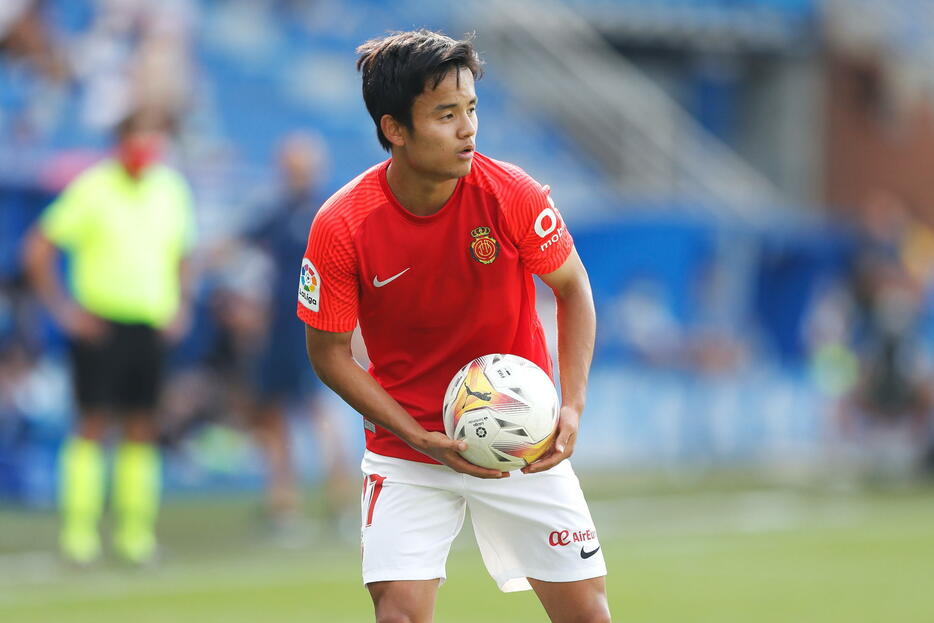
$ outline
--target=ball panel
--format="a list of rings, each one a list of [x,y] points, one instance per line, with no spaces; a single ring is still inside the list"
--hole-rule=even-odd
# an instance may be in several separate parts
[[[457,427],[457,423],[464,414],[473,410],[487,406],[498,393],[489,381],[482,366],[482,358],[478,358],[466,365],[455,377],[456,383],[456,391],[451,398],[450,408],[451,410],[450,417],[453,429]],[[449,407],[445,405],[445,412]]]
[[[533,462],[539,458],[547,451],[551,444],[554,436],[554,432],[537,443],[525,443],[511,444],[507,442],[494,442],[493,447],[498,450],[513,457],[521,462],[520,467],[522,467]]]
[[[537,459],[549,448],[557,422],[559,406],[556,390],[549,376],[534,363],[514,355],[491,354],[479,357],[462,367],[454,376],[446,391],[443,414],[445,430],[450,437],[468,442],[468,449],[461,456],[475,464],[494,469],[509,470],[520,468]]]
[[[467,460],[476,465],[493,469],[501,469],[504,461],[490,450],[490,442],[498,436],[501,432],[494,413],[490,409],[482,408],[465,413],[461,418],[456,429],[456,439],[462,439],[468,443],[468,449],[460,454]]]

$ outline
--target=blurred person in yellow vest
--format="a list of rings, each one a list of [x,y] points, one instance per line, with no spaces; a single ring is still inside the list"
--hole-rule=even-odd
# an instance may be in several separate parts
[[[33,287],[69,340],[74,386],[78,415],[74,433],[63,445],[59,464],[60,546],[65,559],[84,565],[98,558],[102,549],[98,526],[103,510],[105,491],[104,443],[111,423],[120,424],[120,442],[115,451],[111,497],[115,519],[114,552],[135,565],[151,561],[156,549],[155,527],[161,487],[160,455],[156,445],[156,412],[161,387],[164,343],[178,339],[187,327],[186,258],[195,237],[191,189],[179,173],[159,162],[166,141],[165,124],[154,116],[135,113],[118,124],[114,154],[78,176],[45,211],[26,239],[23,259]],[[68,289],[62,286],[57,259],[59,250],[69,258]]]

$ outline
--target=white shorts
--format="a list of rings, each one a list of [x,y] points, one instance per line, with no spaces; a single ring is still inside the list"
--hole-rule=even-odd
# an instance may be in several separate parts
[[[379,581],[445,579],[445,563],[452,543],[462,527],[466,508],[470,509],[474,532],[487,570],[503,592],[530,590],[527,578],[553,582],[577,581],[606,575],[606,566],[592,519],[575,473],[567,460],[545,472],[527,475],[515,470],[508,478],[494,480],[477,478],[455,472],[448,467],[387,457],[366,451],[361,466],[365,478],[361,503],[362,519],[361,544],[364,584]]]

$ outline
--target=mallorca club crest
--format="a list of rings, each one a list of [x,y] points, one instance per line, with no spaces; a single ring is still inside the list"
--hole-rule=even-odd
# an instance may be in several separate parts
[[[471,235],[473,239],[470,246],[470,251],[473,258],[477,261],[483,264],[490,264],[495,260],[499,252],[499,245],[497,241],[490,236],[492,230],[488,227],[482,226],[476,228],[471,231]]]

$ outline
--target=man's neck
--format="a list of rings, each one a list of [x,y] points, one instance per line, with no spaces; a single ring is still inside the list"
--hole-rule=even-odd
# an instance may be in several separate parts
[[[139,184],[142,178],[143,174],[143,170],[139,170],[134,172],[129,169],[124,165],[120,162],[120,168],[125,176],[126,179],[133,184]]]
[[[406,166],[403,162],[393,159],[390,164],[387,171],[387,182],[397,201],[407,210],[416,216],[428,216],[438,212],[452,195],[457,185],[457,179],[437,180],[427,178]]]

